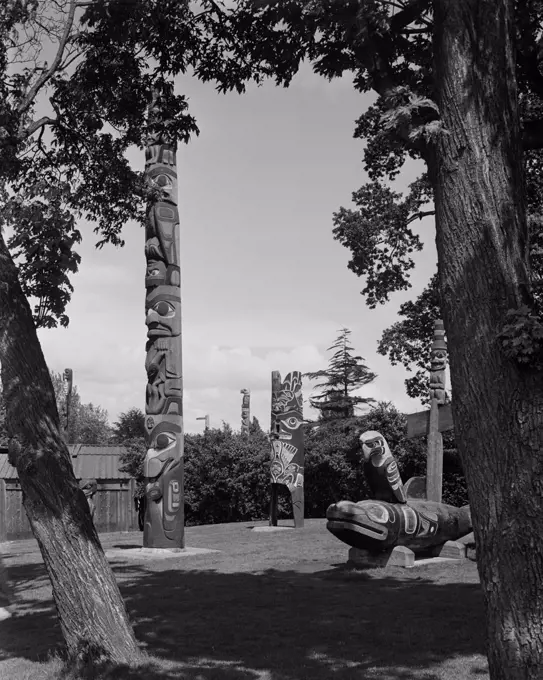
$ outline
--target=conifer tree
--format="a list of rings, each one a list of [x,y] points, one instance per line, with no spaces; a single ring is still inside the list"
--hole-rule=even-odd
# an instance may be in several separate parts
[[[327,369],[307,373],[303,375],[311,380],[326,379],[316,385],[314,389],[323,388],[321,392],[310,399],[311,406],[320,411],[320,420],[328,420],[353,417],[356,405],[373,403],[374,399],[358,396],[351,393],[372,382],[377,376],[365,365],[363,357],[353,354],[354,349],[349,342],[350,329],[342,328],[332,346],[326,350],[334,352],[331,358]]]

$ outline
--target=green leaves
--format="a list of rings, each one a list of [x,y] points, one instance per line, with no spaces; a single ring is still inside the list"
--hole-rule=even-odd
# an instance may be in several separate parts
[[[398,315],[405,318],[398,321],[384,331],[378,346],[378,352],[383,355],[387,355],[392,365],[400,363],[409,371],[413,371],[413,365],[418,369],[413,376],[405,381],[407,394],[413,398],[420,398],[423,402],[428,400],[430,351],[433,334],[434,321],[441,317],[439,298],[437,273],[435,274],[421,294],[413,301],[408,301],[400,306]]]
[[[81,234],[75,226],[75,218],[71,211],[66,208],[64,202],[65,184],[41,186],[39,182],[28,185],[20,195],[8,199],[4,205],[3,218],[7,224],[16,225],[13,235],[8,242],[11,252],[18,262],[20,277],[24,293],[29,297],[39,299],[34,309],[35,322],[38,327],[55,327],[59,321],[61,325],[67,325],[68,320],[64,312],[73,290],[69,277],[70,273],[76,273],[81,257],[72,247],[81,241]]]
[[[399,194],[377,181],[370,182],[353,194],[353,200],[357,209],[353,210],[342,208],[333,215],[334,230],[334,238],[351,251],[352,257],[347,266],[358,276],[366,276],[366,284],[362,292],[369,307],[374,308],[377,304],[386,302],[392,292],[406,289],[410,287],[408,272],[415,266],[410,254],[423,248],[419,238],[408,226],[413,212],[418,211],[427,200],[427,193],[423,186],[424,180],[419,180],[411,186],[411,192],[405,199]]]
[[[512,309],[508,311],[506,316],[507,320],[498,337],[501,343],[505,356],[524,366],[534,369],[543,370],[543,322],[540,314],[535,313],[533,309],[526,305],[523,305],[517,309]]]

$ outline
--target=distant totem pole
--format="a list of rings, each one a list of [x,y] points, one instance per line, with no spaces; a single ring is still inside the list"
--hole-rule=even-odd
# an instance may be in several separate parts
[[[303,419],[302,374],[297,371],[288,374],[282,382],[279,372],[273,371],[272,379],[271,426],[270,430],[271,450],[271,464],[270,469],[271,479],[270,526],[277,526],[278,484],[285,484],[289,490],[291,495],[295,528],[301,528],[304,524],[304,462]]]
[[[250,390],[246,389],[243,389],[239,392],[243,395],[242,399],[241,416],[241,434],[249,434],[250,422]]]
[[[68,442],[68,433],[70,418],[70,412],[71,400],[73,385],[73,370],[69,368],[65,368],[63,375],[63,380],[67,382],[67,387],[65,407],[65,421],[63,429],[64,438],[67,444]]]
[[[181,309],[179,219],[177,201],[176,140],[154,130],[152,125],[164,121],[160,95],[156,93],[148,114],[149,134],[147,139],[145,172],[147,183],[158,190],[158,198],[150,202],[147,210],[145,253],[147,264],[145,280],[146,298],[147,352],[145,366],[147,374],[145,431],[147,451],[144,464],[146,507],[144,526],[143,546],[149,548],[184,548],[183,448],[181,330]]]
[[[426,486],[427,500],[442,502],[443,450],[443,439],[439,425],[440,418],[439,407],[446,404],[446,382],[447,348],[443,321],[437,319],[434,324],[434,336],[431,349],[430,384],[430,416],[427,443],[427,479]]]

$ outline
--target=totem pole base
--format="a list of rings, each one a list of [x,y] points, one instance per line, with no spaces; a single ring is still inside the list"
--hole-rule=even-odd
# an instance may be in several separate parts
[[[222,551],[212,549],[186,547],[181,549],[171,548],[118,548],[106,550],[105,553],[107,559],[116,559],[120,558],[137,559],[152,559],[156,560],[172,558],[181,558],[206,554],[209,553],[218,553]]]
[[[292,531],[295,527],[277,526],[262,526],[258,527],[252,527],[252,531],[256,532],[265,533],[270,533],[284,531]]]
[[[269,524],[270,527],[277,527],[277,518],[278,496],[278,485],[274,483],[271,483],[270,488],[270,501]]]
[[[297,529],[304,527],[304,487],[296,487],[290,492],[291,496],[291,501],[294,520],[294,527]]]

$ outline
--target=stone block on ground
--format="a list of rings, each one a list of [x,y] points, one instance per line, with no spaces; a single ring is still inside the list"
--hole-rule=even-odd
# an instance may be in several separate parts
[[[391,550],[379,553],[373,553],[369,551],[353,547],[349,549],[348,558],[348,564],[368,568],[373,568],[391,566],[399,566],[408,568],[414,566],[414,553],[408,548],[402,546],[398,546]]]
[[[456,541],[465,545],[470,545],[475,544],[474,532],[470,532],[470,533],[458,539]]]
[[[415,559],[415,555],[413,551],[408,548],[404,546],[396,546],[390,554],[387,566],[398,566],[406,568],[410,568],[414,566]]]
[[[466,558],[466,545],[457,541],[446,541],[443,545],[438,547],[434,554],[439,557],[444,558],[457,559],[461,560]]]

